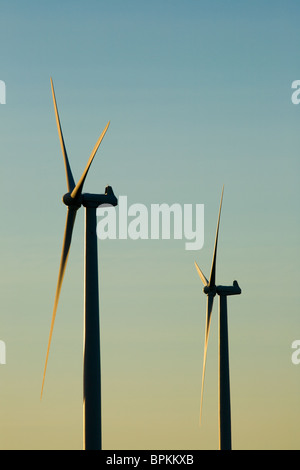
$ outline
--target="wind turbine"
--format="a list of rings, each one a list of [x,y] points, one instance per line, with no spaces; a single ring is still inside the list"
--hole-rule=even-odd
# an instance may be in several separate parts
[[[70,248],[73,229],[77,212],[82,204],[85,208],[85,265],[84,288],[84,329],[83,392],[83,403],[84,439],[83,445],[85,450],[101,450],[102,446],[101,413],[101,388],[100,355],[99,303],[97,246],[96,223],[96,208],[102,204],[117,205],[117,200],[110,185],[105,188],[105,194],[94,194],[82,193],[84,182],[94,157],[109,126],[109,121],[104,129],[97,142],[91,154],[87,164],[77,184],[75,184],[68,159],[59,117],[53,84],[51,78],[51,87],[57,126],[64,160],[68,192],[61,198],[67,207],[67,214],[60,265],[49,337],[41,393],[42,397],[51,341],[56,313]]]
[[[228,335],[227,306],[227,296],[241,294],[241,290],[236,280],[232,286],[216,286],[215,280],[216,276],[216,262],[218,237],[221,211],[224,188],[223,186],[222,192],[218,218],[213,257],[209,281],[205,276],[195,261],[195,265],[199,275],[204,285],[203,291],[207,296],[206,319],[204,354],[200,412],[200,420],[201,420],[203,397],[205,372],[208,342],[214,298],[217,293],[219,296],[219,446],[220,450],[231,450],[231,416],[230,393],[229,358]]]

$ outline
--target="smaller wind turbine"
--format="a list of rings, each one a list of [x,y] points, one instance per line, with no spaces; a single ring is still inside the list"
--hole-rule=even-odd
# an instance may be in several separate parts
[[[232,286],[216,286],[215,282],[216,272],[216,260],[219,228],[222,202],[223,198],[224,186],[222,192],[218,218],[215,242],[210,277],[208,281],[205,276],[195,261],[195,265],[199,275],[204,285],[203,291],[207,296],[206,321],[203,368],[200,412],[200,421],[201,419],[203,398],[205,370],[206,362],[208,341],[214,297],[217,293],[219,296],[219,446],[220,450],[231,450],[231,416],[230,393],[229,358],[228,335],[227,306],[227,296],[241,294],[241,290],[236,280]]]

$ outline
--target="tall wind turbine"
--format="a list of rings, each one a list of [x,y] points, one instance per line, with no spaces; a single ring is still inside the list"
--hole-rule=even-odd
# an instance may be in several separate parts
[[[49,337],[41,393],[42,397],[51,341],[56,313],[70,248],[73,229],[77,212],[82,204],[85,208],[85,265],[84,288],[84,323],[83,400],[84,439],[83,446],[85,450],[101,450],[102,446],[101,413],[101,384],[100,361],[99,297],[98,282],[97,238],[96,231],[96,208],[102,204],[117,205],[117,200],[110,185],[105,188],[105,194],[94,194],[82,193],[84,183],[91,164],[109,126],[109,121],[104,129],[95,146],[79,181],[75,184],[68,159],[64,141],[57,107],[52,78],[51,85],[57,127],[64,160],[68,192],[61,198],[67,207],[67,214],[60,265]]]
[[[220,450],[231,450],[231,418],[230,395],[229,357],[228,336],[227,305],[227,296],[241,294],[241,290],[236,280],[232,286],[216,286],[215,280],[216,276],[216,262],[218,238],[221,210],[224,188],[223,186],[222,192],[218,218],[213,257],[209,281],[205,276],[195,261],[195,265],[199,275],[204,285],[203,291],[207,296],[206,319],[204,354],[200,412],[200,421],[201,419],[203,398],[205,370],[207,353],[208,342],[213,304],[215,295],[219,294],[219,446]]]

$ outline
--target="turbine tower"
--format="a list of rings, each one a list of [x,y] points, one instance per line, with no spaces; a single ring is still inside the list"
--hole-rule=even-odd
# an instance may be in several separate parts
[[[221,211],[224,188],[223,186],[222,192],[218,218],[213,257],[209,281],[205,276],[195,261],[195,265],[199,275],[204,285],[203,291],[207,296],[206,319],[203,367],[200,414],[201,421],[204,386],[204,382],[207,352],[208,342],[213,305],[215,294],[219,295],[219,446],[220,450],[231,450],[231,417],[230,394],[229,356],[228,337],[227,302],[227,296],[241,294],[241,290],[236,280],[232,286],[216,286],[215,282],[216,274],[216,262],[218,237]]]
[[[53,83],[51,78],[51,87],[57,126],[64,160],[68,192],[61,198],[67,207],[67,214],[60,265],[49,337],[41,393],[42,397],[51,341],[58,303],[70,248],[73,229],[77,212],[81,205],[85,207],[85,258],[84,293],[84,318],[83,403],[83,421],[84,425],[83,446],[85,450],[102,450],[101,410],[101,389],[99,303],[96,221],[96,208],[102,204],[117,205],[117,200],[110,185],[105,188],[105,194],[94,194],[82,193],[84,182],[94,157],[109,126],[109,121],[104,129],[95,146],[79,181],[75,185],[68,158],[63,137],[56,101]]]

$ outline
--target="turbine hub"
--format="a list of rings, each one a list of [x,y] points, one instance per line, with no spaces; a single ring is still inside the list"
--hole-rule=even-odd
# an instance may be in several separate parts
[[[64,195],[62,199],[63,203],[67,206],[72,206],[78,208],[81,206],[82,200],[81,202],[81,197],[79,198],[73,198],[72,199],[71,194],[70,192],[65,194]]]
[[[208,285],[203,288],[203,291],[205,294],[215,296],[217,292],[216,286],[210,286]]]

